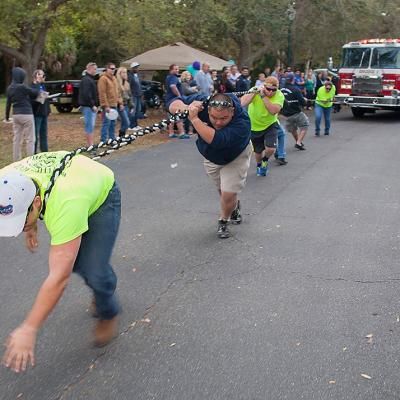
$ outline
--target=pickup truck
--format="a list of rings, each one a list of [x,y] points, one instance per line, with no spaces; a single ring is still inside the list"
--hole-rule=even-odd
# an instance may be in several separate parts
[[[70,112],[75,108],[79,108],[78,100],[79,96],[79,92],[80,80],[59,80],[55,81],[46,81],[45,83],[46,91],[51,95],[59,93],[59,95],[49,99],[50,104],[54,105],[58,112],[62,113],[66,113]]]
[[[57,94],[60,95],[49,98],[50,104],[54,105],[58,112],[63,113],[69,113],[75,108],[79,108],[79,102],[78,104],[80,80],[59,80],[55,81],[46,81],[45,84],[46,90],[50,95]],[[156,81],[142,80],[141,81],[144,102],[145,107],[155,108],[159,108],[161,104],[161,100],[163,97],[163,91],[161,83]],[[99,76],[97,73],[96,80]]]

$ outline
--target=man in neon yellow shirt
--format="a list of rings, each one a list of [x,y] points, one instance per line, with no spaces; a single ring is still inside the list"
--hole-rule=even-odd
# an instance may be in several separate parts
[[[42,218],[52,239],[49,254],[49,273],[38,293],[32,308],[21,325],[10,334],[7,343],[3,363],[17,372],[25,370],[28,364],[34,365],[34,354],[37,332],[59,300],[68,283],[71,273],[75,272],[82,276],[88,286],[92,289],[98,318],[94,333],[96,346],[104,346],[117,334],[117,316],[120,310],[115,294],[117,278],[109,262],[119,227],[121,202],[119,189],[115,182],[113,172],[107,167],[84,156],[60,151],[37,154],[10,165],[0,170],[0,236],[17,236],[24,230],[27,248],[32,252],[38,247],[37,230],[37,219]],[[58,177],[53,176],[54,170],[60,166],[64,160],[65,165]]]
[[[315,103],[315,134],[317,137],[320,136],[320,127],[322,116],[323,114],[325,121],[325,129],[324,134],[329,136],[330,130],[330,117],[333,104],[333,101],[336,91],[335,87],[329,79],[324,82],[324,86],[322,86],[318,89],[316,98]]]
[[[257,167],[256,172],[257,176],[266,176],[269,171],[268,163],[269,157],[275,153],[277,145],[277,138],[279,126],[278,115],[284,103],[284,96],[278,88],[280,83],[276,77],[270,76],[265,79],[263,86],[259,86],[259,92],[255,93],[247,94],[241,97],[241,103],[243,107],[248,106],[248,112],[251,123],[251,140],[253,145]]]

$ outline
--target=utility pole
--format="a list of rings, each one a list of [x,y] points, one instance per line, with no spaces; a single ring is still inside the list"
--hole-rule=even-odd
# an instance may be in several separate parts
[[[292,25],[296,15],[295,5],[295,1],[291,1],[288,5],[288,7],[286,11],[286,14],[288,18],[288,43],[287,56],[287,60],[288,66],[292,66],[293,59],[292,44]]]

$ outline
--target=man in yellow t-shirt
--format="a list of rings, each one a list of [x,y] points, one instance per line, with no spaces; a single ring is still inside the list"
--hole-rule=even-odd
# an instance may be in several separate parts
[[[42,218],[51,237],[51,244],[49,254],[49,273],[38,293],[32,308],[21,325],[10,334],[7,343],[3,363],[17,372],[25,370],[28,364],[34,365],[34,352],[37,332],[60,299],[72,272],[78,273],[92,290],[98,319],[94,332],[96,345],[102,346],[108,343],[117,333],[117,319],[120,309],[115,293],[117,278],[109,262],[119,228],[121,203],[119,189],[115,182],[113,171],[105,166],[82,155],[75,155],[68,161],[68,153],[63,151],[38,154],[24,159],[0,170],[0,236],[17,236],[24,230],[27,248],[32,252],[38,247],[37,230],[37,219]],[[67,160],[64,167],[57,179],[52,178],[53,171],[60,166],[63,160]],[[53,183],[50,193],[45,195],[49,182]]]
[[[279,80],[275,77],[269,75],[265,80],[263,85],[259,87],[259,92],[255,93],[247,94],[241,97],[241,103],[244,108],[248,105],[248,112],[251,123],[251,140],[253,145],[257,167],[256,172],[257,176],[266,176],[269,170],[268,163],[269,157],[275,153],[277,145],[277,138],[279,126],[278,115],[284,103],[284,96],[279,89]]]
[[[330,117],[334,98],[336,91],[335,87],[329,79],[324,82],[324,86],[322,86],[318,89],[316,98],[315,103],[315,134],[317,137],[320,136],[320,125],[322,117],[324,115],[325,123],[325,129],[324,134],[329,136],[330,130]]]

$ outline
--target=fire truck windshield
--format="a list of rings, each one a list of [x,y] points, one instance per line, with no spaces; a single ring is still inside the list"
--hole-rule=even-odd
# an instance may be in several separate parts
[[[374,48],[373,50],[371,64],[371,68],[400,68],[400,47],[380,47],[378,48]]]
[[[356,48],[345,48],[343,52],[343,60],[342,67],[347,68],[368,68],[370,59],[371,52],[371,48],[362,48],[358,47]]]

